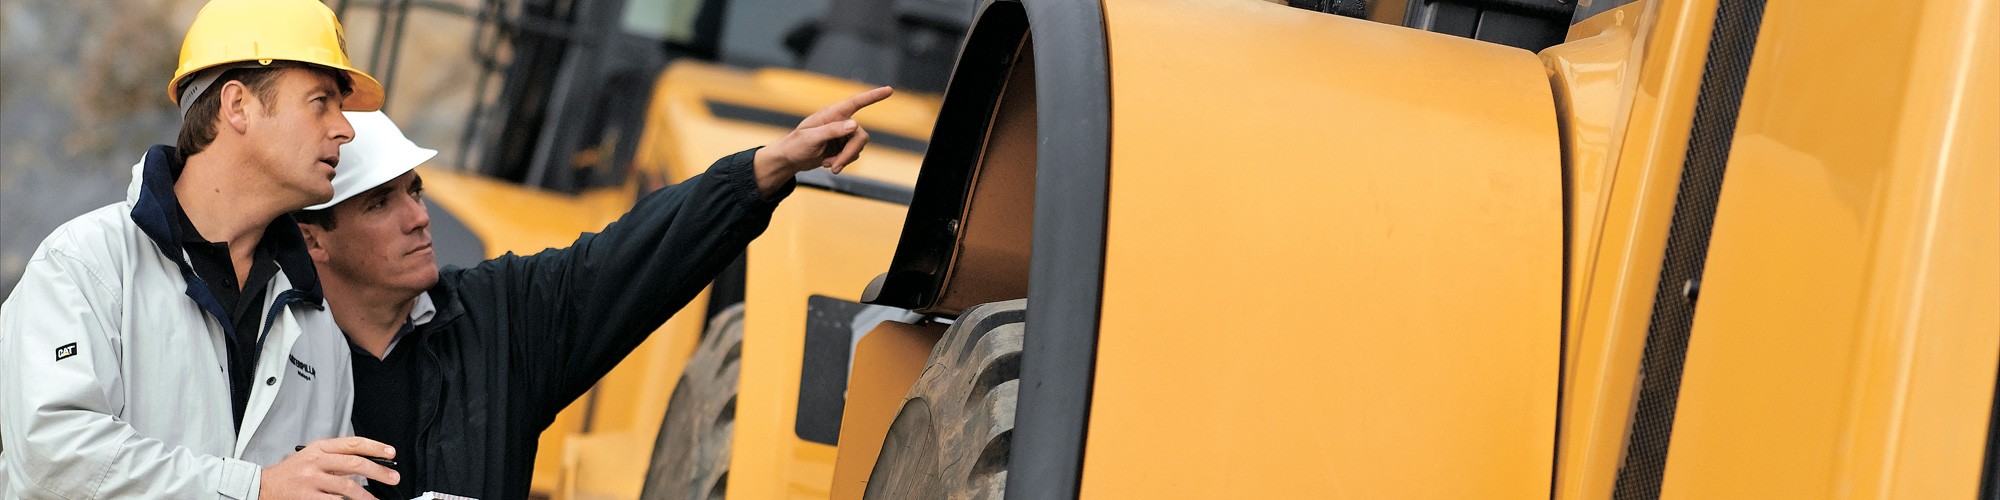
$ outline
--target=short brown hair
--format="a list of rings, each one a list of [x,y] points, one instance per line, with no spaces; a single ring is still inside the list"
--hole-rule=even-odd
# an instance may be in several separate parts
[[[302,210],[296,211],[291,214],[295,221],[299,223],[313,225],[325,230],[332,230],[336,229],[337,221],[332,207],[318,210]]]
[[[216,121],[220,114],[219,89],[232,80],[240,82],[263,102],[267,113],[275,109],[276,78],[283,69],[294,68],[311,70],[330,77],[334,79],[340,93],[344,96],[352,93],[352,81],[345,72],[320,66],[284,61],[278,61],[264,67],[230,69],[219,76],[211,86],[193,101],[184,117],[177,139],[176,150],[181,162],[205,149],[217,136]]]

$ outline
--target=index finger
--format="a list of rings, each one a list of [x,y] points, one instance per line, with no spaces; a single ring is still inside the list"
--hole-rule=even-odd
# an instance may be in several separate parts
[[[363,458],[351,456],[337,457],[324,463],[322,467],[323,471],[335,476],[359,475],[373,481],[392,485],[400,482],[400,474],[393,470]]]
[[[856,94],[846,99],[828,106],[816,113],[807,123],[813,122],[815,118],[821,123],[829,123],[848,119],[860,110],[870,105],[883,101],[893,94],[893,89],[887,86],[883,86]]]
[[[393,448],[383,443],[359,436],[337,437],[314,442],[313,447],[324,453],[369,456],[384,458],[394,458],[395,454]]]

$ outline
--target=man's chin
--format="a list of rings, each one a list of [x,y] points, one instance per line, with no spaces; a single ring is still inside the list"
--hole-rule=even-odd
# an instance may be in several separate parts
[[[325,186],[325,189],[320,189],[316,186],[311,190],[307,192],[305,197],[309,199],[309,203],[304,206],[312,206],[322,204],[331,200],[334,193],[330,184]]]
[[[439,281],[439,273],[434,265],[421,272],[413,271],[403,277],[399,283],[395,278],[389,278],[379,282],[384,287],[405,290],[413,296],[428,290]]]
[[[418,280],[421,288],[427,290],[435,285],[439,280],[439,275],[438,268],[432,264],[422,278]]]

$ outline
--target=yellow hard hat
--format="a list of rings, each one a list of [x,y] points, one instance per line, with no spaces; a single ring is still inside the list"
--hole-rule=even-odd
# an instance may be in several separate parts
[[[318,65],[346,72],[352,78],[352,94],[345,99],[343,109],[349,111],[373,111],[381,108],[385,91],[375,78],[351,67],[345,51],[344,33],[333,12],[318,0],[212,0],[200,10],[184,38],[177,71],[167,87],[170,100],[181,106],[180,84],[204,70],[227,64],[253,61],[262,65],[277,61],[293,61]]]

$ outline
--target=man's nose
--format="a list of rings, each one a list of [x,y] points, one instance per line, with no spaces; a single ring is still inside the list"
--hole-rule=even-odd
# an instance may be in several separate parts
[[[353,140],[355,132],[345,114],[340,112],[330,113],[333,121],[329,130],[332,139],[340,143],[347,143]]]
[[[406,198],[410,201],[407,206],[411,214],[409,221],[408,231],[415,232],[427,228],[429,224],[430,220],[426,204],[419,198],[413,196]]]

